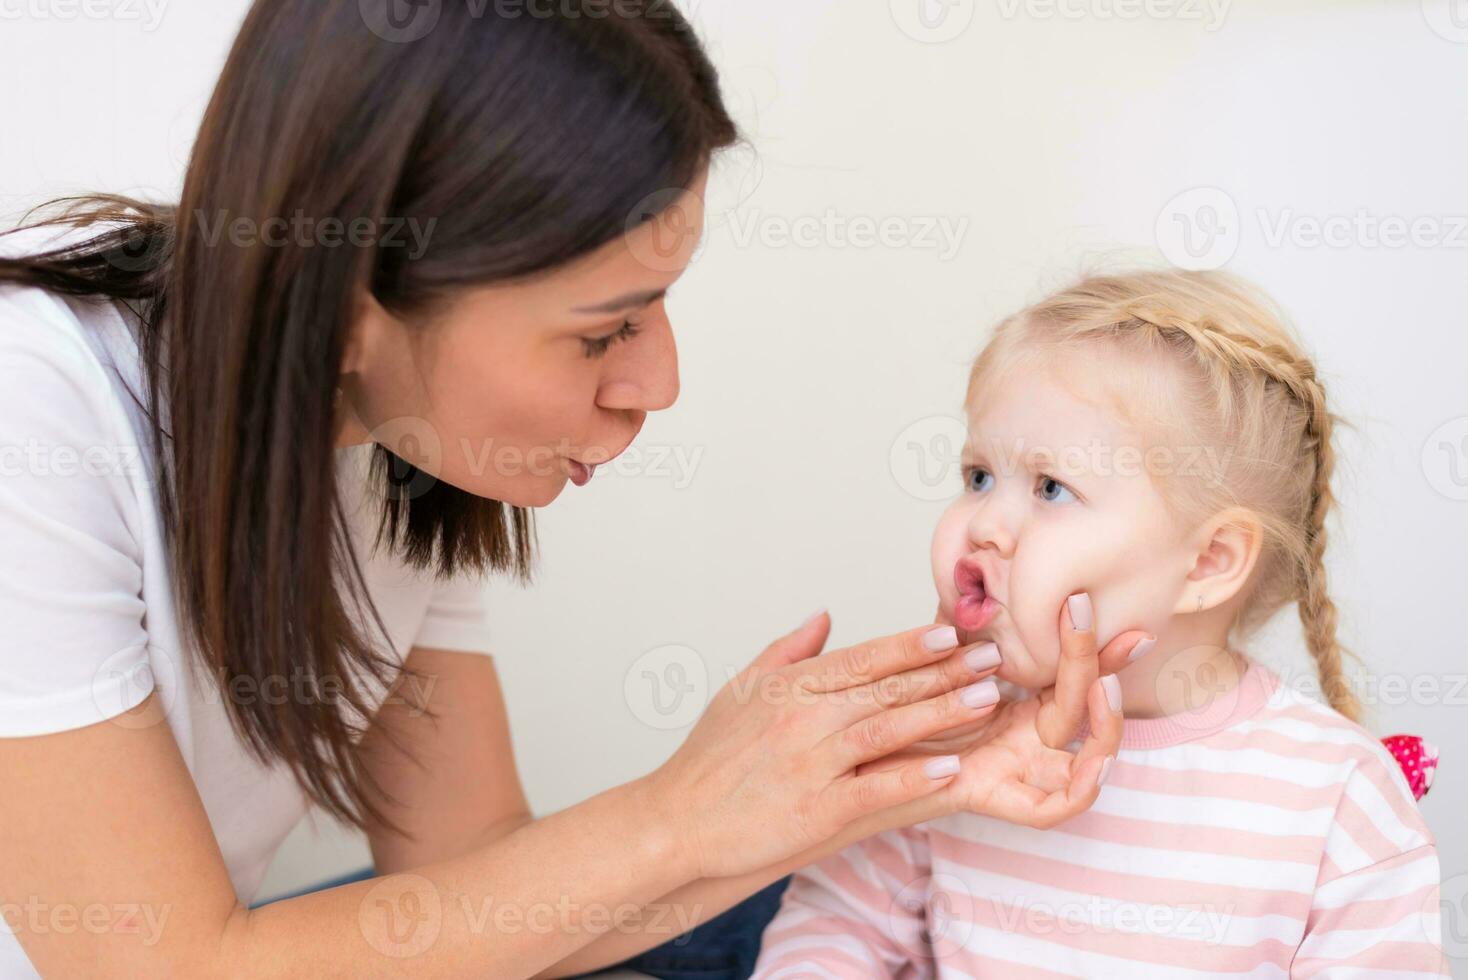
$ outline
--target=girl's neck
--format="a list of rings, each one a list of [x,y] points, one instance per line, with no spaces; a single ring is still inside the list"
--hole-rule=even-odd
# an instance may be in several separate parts
[[[1248,667],[1248,658],[1229,648],[1227,640],[1232,617],[1226,609],[1215,609],[1192,615],[1175,617],[1167,629],[1160,631],[1154,648],[1141,660],[1124,668],[1119,674],[1125,717],[1134,720],[1154,719],[1205,708],[1218,697],[1236,689]]]

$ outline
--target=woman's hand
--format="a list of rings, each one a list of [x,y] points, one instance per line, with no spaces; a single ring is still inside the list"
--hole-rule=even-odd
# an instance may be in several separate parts
[[[918,741],[990,714],[999,694],[989,677],[996,665],[968,663],[952,626],[929,626],[818,656],[829,633],[829,618],[822,614],[772,645],[716,695],[680,750],[648,779],[650,797],[685,847],[691,870],[698,878],[734,875],[767,867],[825,842],[862,817],[935,793],[953,781],[960,768],[954,756],[914,755],[873,772],[858,773],[861,765],[897,753]]]
[[[1067,602],[1059,613],[1060,655],[1056,684],[1028,699],[1004,702],[981,720],[943,733],[904,752],[865,767],[864,772],[909,766],[913,757],[957,753],[961,759],[961,773],[944,791],[950,811],[964,810],[1038,828],[1050,828],[1088,809],[1096,798],[1107,767],[1119,748],[1122,730],[1120,686],[1113,674],[1127,663],[1148,634],[1132,630],[1116,636],[1098,654],[1094,629],[1076,629]],[[1091,728],[1076,752],[1068,749],[1086,716]],[[1088,597],[1080,601],[1089,609]]]

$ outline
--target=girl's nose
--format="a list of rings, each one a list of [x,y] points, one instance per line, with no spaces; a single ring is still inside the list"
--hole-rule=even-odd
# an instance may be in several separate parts
[[[991,495],[976,506],[968,522],[967,531],[970,544],[975,551],[985,547],[994,550],[1004,559],[1013,555],[1015,537],[1012,518],[1006,512],[1004,500],[996,495]]]

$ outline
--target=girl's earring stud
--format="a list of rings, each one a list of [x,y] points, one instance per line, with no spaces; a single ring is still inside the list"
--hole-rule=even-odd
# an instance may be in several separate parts
[[[1197,612],[1201,612],[1203,607],[1204,598],[1202,594],[1200,593],[1197,598]]]

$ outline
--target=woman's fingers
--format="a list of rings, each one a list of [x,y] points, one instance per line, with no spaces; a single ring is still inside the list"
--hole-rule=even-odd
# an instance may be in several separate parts
[[[1059,629],[1061,650],[1056,682],[1050,695],[1044,699],[1037,721],[1037,728],[1043,743],[1052,748],[1063,748],[1073,740],[1087,711],[1087,695],[1099,676],[1114,673],[1151,648],[1155,639],[1140,631],[1129,631],[1116,636],[1098,655],[1094,627],[1094,614],[1089,594],[1082,592],[1069,597],[1061,609]]]
[[[829,615],[823,610],[809,618],[798,628],[773,642],[745,670],[759,674],[782,668],[791,664],[812,658],[820,654],[828,638],[831,624]]]
[[[814,693],[828,693],[860,687],[918,668],[930,665],[949,657],[960,648],[957,633],[953,627],[929,625],[826,654],[797,668]]]
[[[1040,708],[1036,724],[1042,742],[1052,748],[1063,748],[1073,739],[1086,710],[1085,704],[1087,693],[1100,674],[1095,641],[1092,604],[1088,593],[1081,592],[1070,596],[1062,606],[1059,623],[1060,651],[1057,676],[1052,695]]]
[[[837,812],[843,814],[846,822],[906,803],[934,792],[950,784],[961,768],[958,756],[951,755],[916,759],[891,768],[854,776],[827,791],[835,796],[833,804]]]
[[[832,738],[837,755],[836,764],[842,769],[849,769],[889,755],[925,738],[985,716],[993,711],[1000,698],[996,683],[989,679],[919,702],[889,709],[863,718]]]

